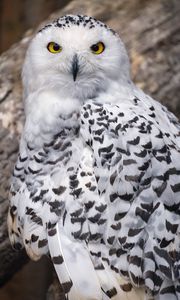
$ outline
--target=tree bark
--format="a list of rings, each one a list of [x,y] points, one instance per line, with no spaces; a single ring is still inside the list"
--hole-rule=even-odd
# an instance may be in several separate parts
[[[180,24],[179,20],[180,10],[180,0],[135,0],[131,1],[121,0],[117,0],[112,2],[108,0],[74,0],[61,10],[53,14],[48,20],[51,20],[67,13],[74,13],[91,15],[105,22],[119,33],[126,45],[129,53],[132,65],[132,76],[135,82],[149,94],[163,103],[180,118],[179,84],[180,80]],[[12,171],[12,167],[17,157],[18,145],[18,140],[21,132],[24,119],[22,104],[22,91],[20,73],[26,50],[34,31],[30,30],[20,42],[12,47],[0,57],[0,71],[1,75],[0,80],[0,284],[4,283],[18,268],[26,259],[24,253],[16,254],[10,247],[7,233],[6,218],[8,203],[9,177]],[[50,290],[46,299],[60,299],[55,284]]]

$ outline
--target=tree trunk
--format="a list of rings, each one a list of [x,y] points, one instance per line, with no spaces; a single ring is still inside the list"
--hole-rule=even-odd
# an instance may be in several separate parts
[[[67,13],[74,13],[91,15],[105,22],[119,33],[126,45],[129,53],[132,64],[132,76],[135,82],[148,93],[166,105],[180,118],[180,103],[179,99],[180,89],[179,85],[180,79],[180,24],[179,20],[180,12],[180,0],[135,0],[131,1],[121,0],[112,1],[106,0],[74,0],[61,10],[53,14],[49,19],[52,19]],[[17,156],[19,136],[22,130],[22,126],[24,119],[22,104],[22,91],[20,73],[26,50],[32,35],[34,31],[29,31],[23,39],[17,44],[12,47],[0,57],[0,134],[0,284],[4,283],[20,266],[26,260],[24,253],[15,253],[10,247],[7,235],[6,218],[8,203],[9,180],[13,165]],[[57,290],[57,284],[50,288],[47,299],[60,299]]]

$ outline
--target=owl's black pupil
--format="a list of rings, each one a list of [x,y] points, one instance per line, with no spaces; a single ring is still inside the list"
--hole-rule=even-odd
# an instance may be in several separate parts
[[[59,45],[55,43],[53,46],[54,51],[58,51],[60,48],[60,46]]]
[[[92,51],[97,52],[99,50],[99,46],[96,44],[95,44],[91,46]]]

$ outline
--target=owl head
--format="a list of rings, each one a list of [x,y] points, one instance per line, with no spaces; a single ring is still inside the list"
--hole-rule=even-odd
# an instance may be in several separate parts
[[[80,99],[85,99],[95,97],[102,91],[106,91],[112,82],[125,82],[129,80],[129,60],[124,46],[117,33],[101,22],[91,17],[78,15],[66,15],[47,25],[38,32],[31,42],[27,52],[23,69],[23,81],[25,94],[25,98],[31,93],[38,92],[39,90],[54,89],[64,97],[77,97]]]

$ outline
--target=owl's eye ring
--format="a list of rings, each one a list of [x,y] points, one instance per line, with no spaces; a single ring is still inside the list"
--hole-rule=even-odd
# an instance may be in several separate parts
[[[93,54],[100,54],[105,50],[105,46],[104,43],[100,42],[97,43],[92,45],[90,48]]]
[[[54,54],[59,53],[62,51],[62,47],[57,43],[53,42],[49,42],[51,43],[48,43],[47,47],[48,51]]]

